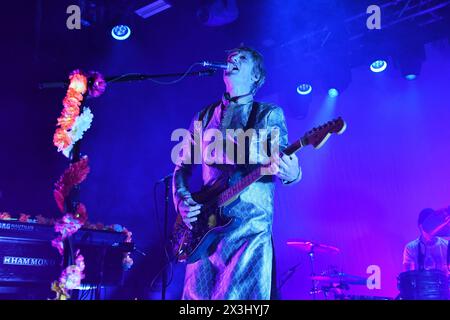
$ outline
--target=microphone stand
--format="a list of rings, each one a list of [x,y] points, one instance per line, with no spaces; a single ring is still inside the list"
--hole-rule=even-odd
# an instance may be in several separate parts
[[[280,282],[282,283],[278,286],[277,290],[281,290],[281,289],[284,285],[292,276],[296,271],[299,266],[304,262],[302,261],[300,261],[289,269],[286,273],[287,273],[287,275],[283,277],[283,278]]]
[[[315,274],[314,263],[315,254],[314,249],[314,245],[311,245],[311,248],[308,254],[310,259],[311,274],[312,280],[312,287],[311,292],[313,296],[313,300],[316,300],[317,293],[318,293],[316,280],[314,278]]]
[[[164,187],[165,191],[164,196],[164,205],[163,236],[162,240],[163,244],[164,255],[167,260],[168,261],[164,262],[162,270],[159,272],[162,272],[161,298],[161,300],[166,300],[167,278],[167,265],[170,264],[170,259],[167,252],[168,234],[168,223],[169,207],[169,203],[171,180],[174,174],[170,173],[161,179],[156,182],[155,186],[161,183],[164,183]],[[155,200],[156,202],[156,197]]]
[[[164,217],[164,229],[163,234],[164,240],[163,238],[164,253],[167,257],[167,246],[166,248],[167,241],[168,231],[167,233],[168,217],[169,200],[170,186],[170,181],[171,175],[164,177],[165,193],[165,199],[164,204],[165,202]],[[162,284],[161,299],[164,300],[166,299],[167,276],[167,266],[165,263],[162,276]]]
[[[73,236],[69,236],[64,240],[63,253],[63,261],[62,268],[63,270],[67,267],[75,263],[74,249],[73,242]],[[65,200],[65,212],[75,213],[79,202],[80,188],[77,184],[71,191]],[[74,145],[72,150],[70,154],[70,163],[73,164],[81,160],[80,143],[82,141],[77,141]],[[79,290],[76,290],[72,295],[72,299],[77,300],[79,299]]]
[[[128,82],[143,81],[151,79],[165,78],[172,77],[197,76],[206,76],[213,75],[216,71],[216,69],[211,68],[207,69],[198,71],[194,71],[186,73],[178,73],[156,74],[146,74],[132,73],[116,76],[105,77],[105,81],[108,83],[121,82]],[[38,88],[41,89],[64,88],[68,86],[69,82],[67,79],[66,81],[52,82],[43,82],[38,84]]]

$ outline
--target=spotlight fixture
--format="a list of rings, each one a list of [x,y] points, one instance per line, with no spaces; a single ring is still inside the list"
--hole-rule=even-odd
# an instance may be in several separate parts
[[[298,85],[296,90],[299,95],[307,95],[311,93],[312,91],[312,86],[309,84],[305,83]]]
[[[328,96],[331,98],[335,98],[339,95],[339,91],[335,88],[330,88],[328,91]]]
[[[417,48],[408,52],[403,52],[399,58],[399,68],[401,73],[403,77],[409,80],[413,80],[420,75],[422,64],[425,59],[425,55],[423,45],[422,48]]]
[[[126,25],[117,25],[113,27],[111,33],[112,37],[117,40],[126,40],[131,34],[131,28]]]
[[[239,15],[239,11],[235,0],[203,0],[201,5],[197,11],[197,17],[202,24],[208,26],[214,27],[218,26],[222,26],[233,22],[237,19]]]
[[[339,47],[339,50],[333,51],[328,50],[324,52],[321,58],[322,62],[318,70],[320,78],[321,76],[322,87],[326,93],[328,90],[328,95],[333,98],[342,93],[346,90],[351,82],[352,77],[351,68],[349,61],[349,57],[345,53],[345,47],[343,48]]]
[[[408,74],[404,77],[408,80],[412,80],[416,79],[417,75],[415,74]]]
[[[375,73],[379,73],[383,71],[387,68],[387,62],[384,60],[375,60],[370,66],[370,70]]]
[[[333,98],[336,97],[347,89],[351,81],[352,76],[351,75],[351,71],[350,67],[343,64],[342,65],[336,64],[328,64],[328,69],[323,79],[323,88],[328,91],[328,95]]]
[[[367,65],[371,72],[377,73],[381,73],[387,69],[389,60],[389,67],[391,67],[390,63],[393,60],[392,55],[395,48],[392,43],[392,37],[386,30],[380,29],[382,30],[373,30],[366,35],[362,41],[361,50],[360,48],[359,55],[361,56],[355,55],[352,61],[359,59],[361,59],[359,63]]]
[[[170,4],[163,0],[158,0],[151,3],[136,10],[135,13],[145,19],[146,19],[152,16],[170,8],[171,8],[171,4]]]
[[[419,76],[421,72],[422,65],[426,58],[424,43],[423,32],[415,26],[411,26],[411,30],[405,31],[401,34],[400,40],[397,44],[396,61],[398,67],[402,77],[408,80],[413,80]],[[406,36],[409,34],[414,34],[414,37]]]

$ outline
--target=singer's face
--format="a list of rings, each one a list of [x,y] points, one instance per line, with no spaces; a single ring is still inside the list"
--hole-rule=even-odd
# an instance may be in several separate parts
[[[256,80],[253,70],[254,66],[254,62],[251,56],[248,52],[242,51],[235,51],[228,54],[227,61],[230,65],[229,69],[224,72],[224,80],[227,85],[234,85],[249,86],[251,87]]]

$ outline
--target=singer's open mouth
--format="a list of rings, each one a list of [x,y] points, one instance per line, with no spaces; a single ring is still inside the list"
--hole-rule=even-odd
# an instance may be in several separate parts
[[[231,69],[230,72],[236,72],[234,71],[238,72],[239,70],[239,68],[235,65],[233,64]]]

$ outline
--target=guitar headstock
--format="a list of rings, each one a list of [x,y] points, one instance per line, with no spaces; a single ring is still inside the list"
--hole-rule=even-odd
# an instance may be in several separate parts
[[[345,131],[346,127],[345,121],[340,117],[330,121],[320,126],[314,128],[306,133],[302,139],[305,144],[310,144],[317,149],[321,147],[327,140],[332,133],[341,134]]]

